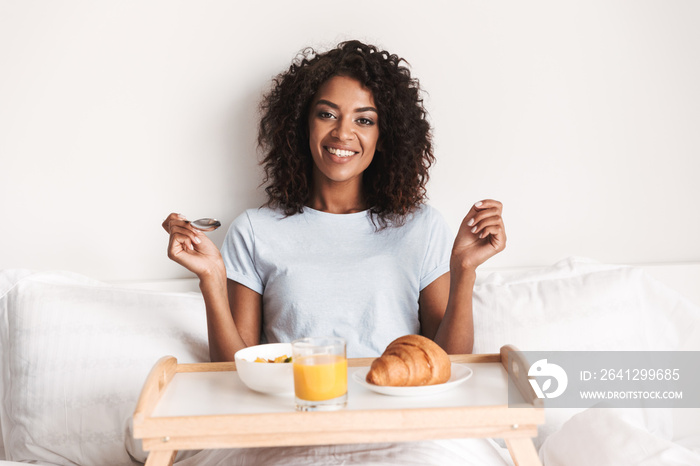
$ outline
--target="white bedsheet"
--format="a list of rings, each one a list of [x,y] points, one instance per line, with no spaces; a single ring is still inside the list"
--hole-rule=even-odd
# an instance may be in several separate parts
[[[700,465],[700,436],[688,437],[680,441],[673,441],[673,414],[671,410],[656,408],[638,409],[590,408],[574,416],[564,424],[561,430],[550,435],[540,449],[540,456],[545,466],[632,466],[683,466]]]
[[[144,458],[125,429],[142,382],[155,361],[165,354],[176,355],[181,363],[206,360],[206,330],[201,295],[136,290],[112,286],[70,273],[34,273],[27,271],[3,271],[0,275],[0,429],[9,458],[51,464],[74,465],[98,464],[110,450],[108,465],[122,466]],[[484,277],[475,289],[475,352],[495,352],[503,344],[514,344],[524,350],[700,350],[700,307],[632,267],[628,268],[572,258],[544,269]],[[584,410],[561,410],[546,411],[547,424],[540,426],[536,447],[546,441],[540,451],[548,466],[590,464],[634,464],[630,459],[665,465],[700,464],[700,409],[678,409],[661,417],[660,412],[635,417],[631,411]],[[185,453],[179,456],[181,466],[221,464],[222,458],[234,458],[230,464],[297,464],[511,464],[506,451],[489,440],[458,440],[385,445],[377,451],[376,445],[301,448]],[[24,403],[28,391],[44,393],[42,410],[35,401]],[[320,452],[328,456],[326,463],[318,462]],[[2,466],[21,463],[0,462]],[[673,288],[674,280],[664,282]]]
[[[256,448],[229,450],[216,450],[202,451],[187,459],[175,462],[177,466],[216,466],[220,465],[235,466],[261,465],[270,466],[348,466],[352,465],[365,466],[469,466],[504,466],[512,463],[504,459],[499,452],[501,448],[489,439],[461,439],[398,443],[337,445],[330,446],[300,447]]]

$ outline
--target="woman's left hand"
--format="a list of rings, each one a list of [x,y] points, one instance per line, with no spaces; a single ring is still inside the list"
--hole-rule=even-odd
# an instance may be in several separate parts
[[[502,204],[495,200],[483,200],[474,204],[463,220],[458,231],[453,247],[451,268],[460,267],[474,270],[488,259],[504,249],[506,244],[506,238],[505,229],[502,218]]]

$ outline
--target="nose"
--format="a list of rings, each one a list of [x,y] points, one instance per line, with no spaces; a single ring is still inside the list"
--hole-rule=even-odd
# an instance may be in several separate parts
[[[354,139],[355,136],[350,119],[344,118],[339,118],[331,134],[335,138],[342,141],[350,140]]]

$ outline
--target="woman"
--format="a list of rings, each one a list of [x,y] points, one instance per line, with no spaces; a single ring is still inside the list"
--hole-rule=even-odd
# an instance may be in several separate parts
[[[418,84],[399,57],[354,40],[322,54],[306,49],[285,73],[279,75],[263,101],[258,141],[265,154],[263,161],[268,202],[263,208],[248,210],[233,222],[220,253],[206,235],[192,228],[183,216],[172,213],[162,225],[170,235],[168,256],[197,275],[206,305],[211,361],[233,360],[234,353],[245,346],[315,335],[338,335],[348,339],[348,356],[377,356],[392,339],[408,333],[419,333],[436,341],[449,353],[470,353],[473,345],[472,295],[477,267],[506,246],[501,203],[486,199],[471,206],[453,242],[439,213],[424,204],[428,170],[434,160],[429,127]]]

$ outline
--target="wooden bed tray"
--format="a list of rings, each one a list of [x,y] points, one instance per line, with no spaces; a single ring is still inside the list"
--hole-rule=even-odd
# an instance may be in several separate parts
[[[171,356],[162,357],[152,369],[143,386],[133,417],[134,438],[142,439],[143,449],[149,452],[147,466],[171,465],[178,450],[250,447],[384,442],[473,437],[484,438],[504,438],[516,466],[541,465],[531,438],[537,436],[537,425],[544,423],[544,408],[527,381],[528,365],[513,346],[503,346],[498,354],[468,355],[451,355],[452,362],[468,364],[475,373],[470,379],[447,392],[427,397],[393,397],[377,394],[351,380],[352,368],[369,366],[374,358],[349,359],[348,408],[333,412],[298,412],[294,410],[293,397],[272,397],[253,392],[244,386],[235,372],[235,363],[212,363],[180,364]],[[510,363],[515,377],[511,378],[523,399],[516,407],[508,404],[508,369]]]

